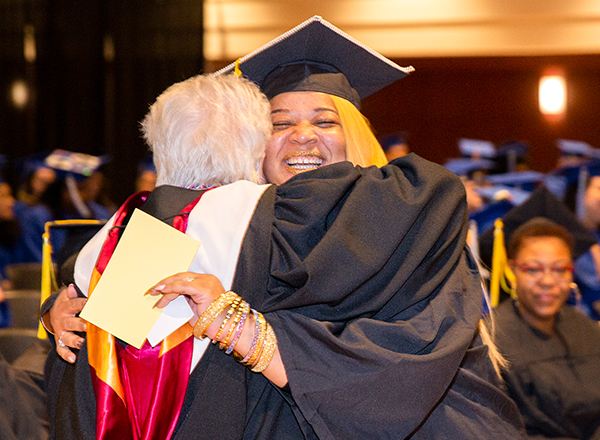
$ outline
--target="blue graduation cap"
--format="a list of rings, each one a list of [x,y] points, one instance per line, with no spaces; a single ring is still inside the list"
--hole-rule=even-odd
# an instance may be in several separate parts
[[[564,203],[576,212],[577,218],[581,220],[585,217],[584,206],[584,197],[587,186],[591,177],[600,176],[600,159],[590,159],[584,161],[577,165],[564,166],[555,170],[551,174],[556,185],[555,189],[562,191]],[[554,195],[558,192],[553,190]]]
[[[573,140],[559,139],[556,142],[556,147],[560,150],[561,156],[567,156],[584,159],[589,159],[600,158],[600,149],[594,148],[586,142]]]
[[[139,176],[146,171],[156,172],[155,164],[154,163],[152,154],[148,154],[150,155],[147,155],[142,159],[138,162],[137,171],[137,176]]]
[[[407,136],[406,132],[400,131],[378,137],[378,140],[383,150],[386,151],[391,147],[395,145],[401,145],[407,143]]]
[[[488,171],[493,169],[496,165],[494,161],[487,159],[474,159],[466,157],[456,158],[448,160],[443,166],[450,171],[459,176],[470,176],[477,171]]]
[[[56,170],[59,177],[63,178],[70,175],[77,180],[82,180],[88,177],[102,166],[110,161],[109,155],[95,156],[87,154],[57,149],[47,156],[44,161],[45,165]]]
[[[479,195],[488,200],[492,201],[507,200],[516,206],[521,204],[527,200],[531,193],[531,191],[527,191],[519,188],[502,185],[493,185],[491,186],[480,186],[474,189]]]
[[[514,202],[507,198],[504,198],[485,205],[483,207],[469,215],[469,220],[476,222],[479,234],[481,234],[493,227],[495,220],[501,218],[513,208],[516,206]]]
[[[529,170],[525,171],[518,171],[487,176],[485,180],[495,185],[503,185],[522,189],[528,191],[533,191],[538,185],[541,182],[545,180],[545,174],[534,171]]]
[[[497,152],[493,142],[488,141],[464,138],[460,138],[458,142],[458,146],[462,156],[476,158],[485,158],[490,159],[496,157]]]
[[[35,154],[24,157],[16,159],[13,163],[13,167],[18,177],[21,182],[26,182],[27,180],[33,172],[40,168],[51,168],[45,164],[45,159],[49,153],[47,152],[41,152]]]

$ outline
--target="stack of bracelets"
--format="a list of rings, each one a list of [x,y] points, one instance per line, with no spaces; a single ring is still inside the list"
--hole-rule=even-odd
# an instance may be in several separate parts
[[[248,314],[252,312],[255,322],[253,339],[250,349],[244,358],[234,353],[235,359],[243,365],[250,368],[254,372],[259,373],[265,370],[270,363],[277,347],[277,342],[275,334],[272,328],[266,321],[262,314],[253,309],[235,293],[230,290],[220,295],[217,299],[213,301],[200,317],[194,327],[193,333],[196,338],[202,339],[206,336],[205,332],[212,323],[228,308],[226,315],[213,340],[213,344],[219,343],[219,349],[224,350],[228,355],[234,352],[235,347],[242,333]],[[231,325],[224,339],[220,341],[221,335],[231,320]]]

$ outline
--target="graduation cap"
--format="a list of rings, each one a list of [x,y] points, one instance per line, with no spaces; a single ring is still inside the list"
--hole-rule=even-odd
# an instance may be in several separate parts
[[[44,159],[45,165],[56,170],[59,177],[63,178],[68,175],[72,176],[77,180],[82,180],[88,177],[103,165],[109,162],[109,158],[107,155],[101,156],[95,156],[77,152],[73,152],[60,149],[56,149]]]
[[[462,138],[458,140],[458,145],[461,155],[465,157],[478,158],[484,158],[491,159],[496,157],[497,152],[494,143],[489,141],[472,139]]]
[[[156,172],[156,168],[153,160],[153,156],[154,155],[151,154],[147,155],[138,162],[137,171],[137,176],[139,176],[143,174],[143,173],[147,171]]]
[[[485,180],[494,185],[502,185],[522,189],[526,191],[533,191],[538,185],[541,182],[546,178],[545,174],[538,172],[529,170],[527,171],[518,171],[487,176]]]
[[[573,259],[574,261],[598,241],[590,230],[580,223],[572,212],[544,186],[539,186],[524,203],[513,208],[496,221],[495,226],[482,233],[479,239],[479,248],[480,257],[485,264],[492,268],[492,273],[490,286],[492,307],[498,304],[500,294],[499,290],[501,283],[505,286],[504,290],[509,291],[504,282],[504,276],[508,279],[514,276],[506,264],[506,246],[515,230],[524,223],[536,217],[544,217],[566,228],[574,239]]]
[[[508,198],[501,198],[503,199],[496,200],[483,206],[483,207],[469,215],[469,220],[475,222],[480,235],[491,228],[496,220],[497,219],[502,217],[517,205]]]
[[[359,108],[361,100],[411,73],[415,68],[400,66],[353,38],[319,16],[314,16],[287,32],[215,73],[217,75],[240,70],[242,75],[258,84],[269,99],[281,93],[296,91],[309,91],[326,93],[346,99]]]
[[[515,206],[519,205],[526,201],[531,194],[531,191],[524,190],[520,188],[503,185],[487,185],[475,188],[475,191],[484,198],[491,201],[508,200]]]
[[[407,143],[407,136],[406,132],[400,131],[393,133],[389,134],[378,137],[378,141],[385,152],[391,147],[395,145],[402,145]]]
[[[549,175],[551,182],[551,188],[553,193],[563,200],[566,205],[575,212],[578,218],[582,220],[585,216],[584,199],[586,189],[590,178],[600,176],[600,159],[589,159],[583,161],[576,165],[563,166],[553,171]]]
[[[470,177],[474,173],[478,171],[484,172],[493,169],[495,166],[495,162],[488,159],[475,159],[467,157],[463,157],[461,158],[456,158],[448,160],[443,166],[453,173],[459,176],[466,176]]]
[[[13,167],[18,177],[21,182],[25,182],[37,169],[42,168],[51,168],[45,164],[45,159],[49,153],[47,152],[41,152],[35,154],[20,158],[16,159],[13,163]]]
[[[524,142],[511,140],[500,143],[497,148],[497,154],[496,158],[499,162],[503,162],[503,168],[505,168],[507,172],[516,172],[518,163],[523,163],[530,147]]]
[[[502,218],[506,246],[513,232],[522,224],[535,217],[544,217],[566,228],[572,236],[575,242],[573,253],[573,261],[585,253],[591,246],[597,243],[595,236],[588,228],[581,224],[572,212],[568,209],[564,203],[555,196],[544,186],[539,186],[525,202],[511,209]],[[494,234],[493,228],[481,234],[480,239],[480,254],[485,264],[491,264]]]
[[[600,149],[593,148],[593,147],[585,142],[581,141],[561,139],[556,140],[556,145],[560,152],[561,156],[566,156],[583,159],[600,158]]]

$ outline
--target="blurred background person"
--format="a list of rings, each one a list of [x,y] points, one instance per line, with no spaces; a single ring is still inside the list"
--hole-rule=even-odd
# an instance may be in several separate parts
[[[511,364],[503,373],[509,395],[519,406],[529,437],[539,439],[552,438],[589,440],[600,438],[600,328],[597,323],[566,303],[572,287],[574,241],[567,229],[545,218],[534,218],[524,223],[511,234],[507,250],[509,265],[515,277],[513,298],[500,304],[493,312],[497,347]]]
[[[135,183],[135,192],[144,191],[152,191],[155,187],[157,178],[156,169],[151,155],[148,155],[138,163],[137,171],[137,175]]]
[[[109,165],[110,159],[106,156],[100,156],[101,163],[89,176],[77,181],[77,188],[83,202],[92,208],[95,218],[107,217],[115,213],[118,206],[109,198],[107,188],[106,172],[105,168]]]
[[[400,157],[402,157],[410,153],[411,151],[408,144],[408,134],[403,131],[399,131],[394,133],[385,135],[378,138],[378,140],[387,158],[388,162]]]
[[[582,224],[596,237],[597,245],[592,247],[585,253],[575,260],[574,280],[578,284],[581,297],[580,306],[586,314],[596,320],[600,320],[600,160],[583,157],[574,165],[562,166],[553,172],[553,176],[563,179],[563,187],[561,191],[564,195],[564,202],[574,213]],[[562,149],[579,151],[579,149],[566,142],[567,147],[563,142]]]

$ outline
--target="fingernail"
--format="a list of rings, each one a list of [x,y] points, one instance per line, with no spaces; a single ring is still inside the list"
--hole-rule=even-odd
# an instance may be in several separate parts
[[[82,345],[82,341],[80,340],[76,342],[76,346],[79,350],[80,349]]]
[[[84,331],[87,331],[87,325],[88,324],[84,323]]]
[[[70,363],[74,363],[76,359],[77,358],[73,355],[69,356],[68,355],[68,360]]]
[[[161,285],[156,286],[152,289],[155,290],[163,290],[165,288],[165,284],[161,284]]]

